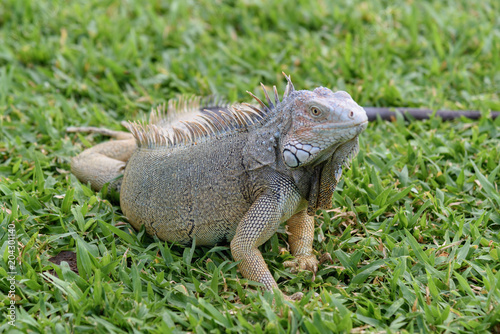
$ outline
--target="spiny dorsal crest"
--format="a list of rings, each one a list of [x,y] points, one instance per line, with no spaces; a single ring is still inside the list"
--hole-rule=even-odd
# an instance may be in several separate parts
[[[201,96],[187,96],[181,95],[176,98],[170,99],[165,105],[165,103],[152,110],[149,116],[149,124],[156,124],[158,125],[171,124],[177,121],[189,119],[193,119],[204,109],[226,109],[231,106],[220,97],[218,96],[199,97]]]
[[[211,98],[193,97],[187,98],[183,97],[169,101],[167,106],[164,104],[151,111],[149,122],[129,122],[127,128],[135,138],[139,147],[155,148],[194,143],[210,136],[216,136],[247,128],[253,124],[260,123],[281,103],[276,87],[273,85],[274,104],[271,100],[265,86],[261,83],[262,88],[266,99],[267,105],[252,93],[247,91],[260,105],[256,106],[246,103],[231,105],[223,104],[221,99],[212,97]],[[283,100],[294,91],[294,87],[289,76],[283,73],[288,82],[283,96]]]

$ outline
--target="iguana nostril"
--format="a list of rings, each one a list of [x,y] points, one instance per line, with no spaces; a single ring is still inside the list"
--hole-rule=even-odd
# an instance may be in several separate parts
[[[349,116],[351,118],[355,117],[354,116],[354,112],[352,111],[350,111]]]

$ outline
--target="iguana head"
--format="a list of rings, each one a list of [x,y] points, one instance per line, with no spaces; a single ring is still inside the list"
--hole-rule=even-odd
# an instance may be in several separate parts
[[[319,209],[329,209],[332,204],[331,198],[342,173],[343,166],[348,164],[359,150],[358,135],[366,129],[368,120],[365,110],[354,101],[349,94],[343,91],[333,93],[329,88],[320,87],[310,91],[295,91],[289,77],[285,76],[288,82],[284,98],[279,107],[288,120],[286,129],[283,129],[279,146],[284,164],[291,169],[299,169],[304,167],[313,169],[308,198],[308,214],[312,215]]]
[[[284,162],[290,169],[308,165],[316,166],[331,158],[342,145],[356,138],[361,132],[365,130],[368,122],[366,112],[345,91],[332,92],[329,88],[319,87],[312,91],[292,91],[283,102],[285,108],[289,109],[291,114],[291,124],[281,143],[281,150]],[[345,160],[350,160],[357,152],[357,145],[353,145],[352,151],[338,150],[342,154],[346,154]]]
[[[280,138],[279,148],[283,161],[287,168],[294,169],[307,166],[315,167],[322,164],[326,161],[334,162],[340,166],[334,171],[339,179],[342,164],[347,164],[358,151],[358,135],[366,129],[368,120],[365,110],[356,103],[347,92],[342,91],[334,92],[324,87],[319,87],[311,91],[304,90],[296,91],[289,77],[283,73],[288,82],[281,102],[274,86],[275,103],[272,102],[264,86],[262,86],[268,105],[267,105],[253,94],[248,92],[252,96],[259,102],[261,109],[245,103],[245,106],[255,111],[260,115],[267,115],[271,114],[278,115],[280,125],[275,137]]]

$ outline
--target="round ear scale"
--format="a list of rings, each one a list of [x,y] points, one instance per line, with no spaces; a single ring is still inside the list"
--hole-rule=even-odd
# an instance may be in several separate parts
[[[297,157],[293,152],[288,149],[284,149],[283,154],[284,161],[287,166],[291,168],[295,168],[299,166],[300,163]]]
[[[314,154],[320,151],[320,147],[315,147],[309,144],[302,144],[298,142],[291,142],[284,145],[283,150],[283,155],[284,161],[287,166],[291,168],[295,168],[307,162],[312,158]]]

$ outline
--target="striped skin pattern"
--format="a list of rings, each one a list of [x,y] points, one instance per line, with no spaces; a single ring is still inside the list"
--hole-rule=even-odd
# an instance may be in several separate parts
[[[274,234],[282,223],[287,222],[290,250],[295,259],[284,263],[287,268],[317,271],[318,263],[312,247],[314,236],[314,214],[319,209],[330,208],[332,194],[344,168],[358,152],[358,136],[367,126],[366,112],[346,92],[335,92],[321,86],[311,91],[295,89],[289,77],[285,76],[288,82],[281,100],[275,86],[270,97],[264,86],[265,103],[250,92],[259,104],[214,105],[213,100],[204,108],[199,99],[184,100],[153,112],[149,122],[128,122],[129,133],[98,129],[94,131],[110,135],[118,139],[98,145],[83,152],[72,160],[72,171],[82,182],[89,182],[96,191],[103,186],[103,181],[112,182],[111,186],[119,190],[121,208],[131,224],[137,229],[144,225],[147,232],[164,240],[186,244],[209,245],[230,242],[232,254],[242,275],[249,280],[262,283],[266,290],[274,290],[278,287],[258,248]]]

